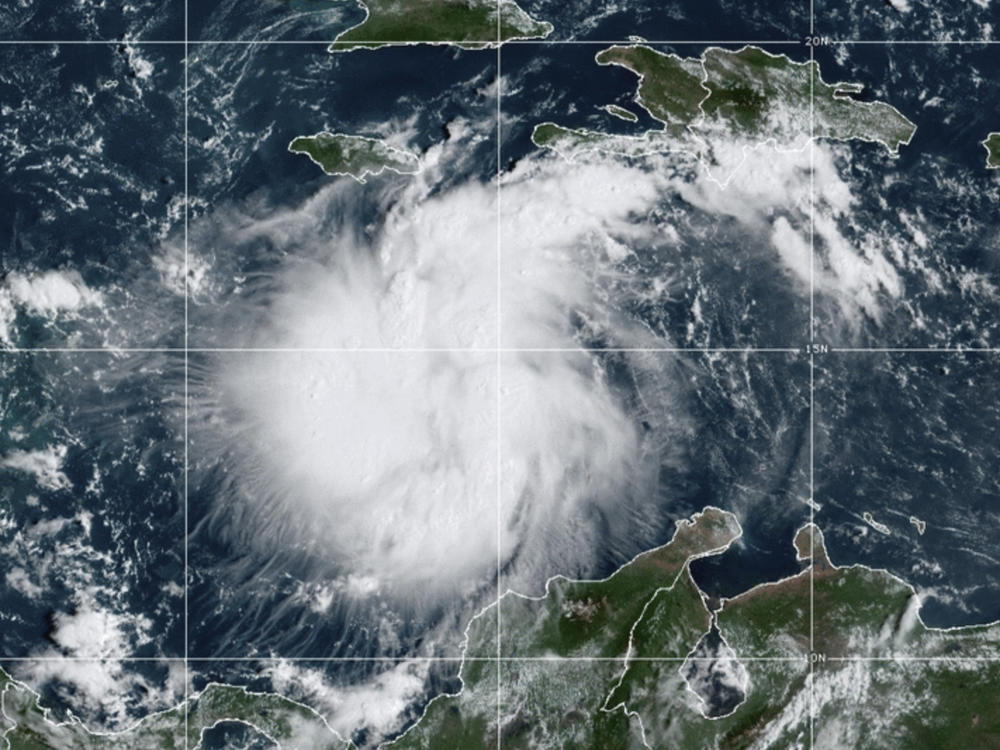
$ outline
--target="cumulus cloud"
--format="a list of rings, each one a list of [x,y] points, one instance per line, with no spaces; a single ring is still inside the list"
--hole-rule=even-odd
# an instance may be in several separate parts
[[[51,490],[58,490],[70,487],[70,482],[67,476],[63,473],[62,468],[67,452],[67,447],[62,444],[41,449],[26,451],[13,451],[0,459],[0,467],[13,470],[32,475],[40,487]]]
[[[44,590],[34,583],[25,569],[19,566],[15,566],[8,571],[5,576],[5,581],[8,586],[29,598],[37,598]]]
[[[42,273],[28,274],[13,272],[8,275],[0,286],[0,342],[8,343],[12,340],[11,328],[19,308],[28,312],[51,320],[61,315],[71,315],[86,307],[99,307],[104,303],[101,293],[88,287],[78,272],[51,270]]]
[[[88,657],[121,656],[125,653],[127,618],[117,613],[96,608],[82,607],[72,613],[56,612],[53,616],[51,639],[67,653],[80,657]]]
[[[54,691],[73,707],[74,715],[94,731],[120,731],[134,724],[139,718],[174,705],[184,696],[184,663],[174,663],[156,669],[166,673],[164,681],[143,673],[138,664],[115,660],[107,661],[62,660],[21,661],[13,670],[16,677],[38,689],[44,686]]]
[[[726,642],[713,631],[702,638],[681,666],[682,676],[688,688],[697,698],[698,710],[707,717],[717,718],[730,714],[746,699],[749,682],[749,676],[746,669]]]
[[[362,684],[342,686],[334,685],[321,670],[287,661],[269,662],[266,672],[277,692],[307,703],[324,716],[332,728],[344,737],[362,730],[372,732],[380,736],[391,732],[399,727],[408,708],[424,695],[428,666],[428,662],[404,662],[388,668]]]
[[[11,273],[6,280],[6,287],[12,299],[36,314],[53,315],[61,311],[75,310],[88,305],[99,305],[102,299],[100,293],[89,289],[77,271],[59,271],[53,270],[38,274]]]
[[[161,629],[148,616],[130,611],[129,588],[114,571],[121,564],[120,551],[95,548],[91,542],[92,516],[83,510],[73,517],[52,517],[17,529],[0,548],[0,557],[9,565],[4,579],[7,584],[28,598],[44,597],[56,591],[71,591],[70,595],[61,599],[51,614],[47,645],[32,650],[29,659],[10,666],[16,676],[37,688],[43,686],[54,689],[72,707],[76,715],[98,730],[121,728],[140,716],[166,707],[183,694],[183,663],[169,668],[127,662],[133,655],[147,651]],[[152,673],[167,672],[165,682]]]
[[[96,585],[76,591],[73,611],[58,611],[53,614],[50,638],[55,646],[35,653],[40,659],[19,664],[18,677],[34,685],[48,685],[61,694],[73,705],[75,713],[102,730],[123,728],[145,713],[165,708],[183,693],[183,684],[178,682],[177,666],[168,671],[166,682],[162,683],[126,661],[136,647],[149,643],[153,623],[145,617],[128,615],[101,605],[98,600],[103,593]]]
[[[687,201],[704,210],[737,219],[751,231],[766,233],[789,276],[805,291],[812,285],[816,292],[835,301],[844,320],[849,326],[856,326],[864,313],[877,321],[881,319],[883,298],[900,298],[904,291],[902,281],[881,239],[867,232],[858,232],[849,239],[844,233],[857,199],[836,165],[836,155],[842,148],[819,142],[810,149],[780,150],[767,145],[743,150],[742,166],[723,184],[706,172],[694,180],[676,180],[671,184]],[[814,231],[814,248],[809,248],[810,220]],[[815,197],[815,211],[810,210],[810,195]],[[812,263],[809,256],[814,250],[815,258]]]

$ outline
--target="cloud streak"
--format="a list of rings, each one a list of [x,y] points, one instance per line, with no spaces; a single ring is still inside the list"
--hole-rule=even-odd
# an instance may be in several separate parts
[[[514,172],[505,183],[499,230],[496,186],[471,182],[437,193],[432,180],[417,179],[400,194],[389,195],[379,228],[357,235],[358,218],[340,186],[334,186],[290,213],[258,221],[230,214],[228,235],[249,246],[295,248],[295,257],[251,293],[221,306],[227,319],[255,322],[230,334],[230,344],[283,350],[221,355],[194,369],[195,437],[201,448],[226,468],[228,492],[219,492],[214,513],[246,512],[258,531],[241,536],[266,552],[292,547],[329,560],[363,586],[339,585],[338,592],[453,590],[490,580],[498,559],[525,573],[547,563],[569,570],[591,563],[602,534],[628,534],[643,493],[636,490],[655,478],[638,430],[597,359],[579,351],[581,336],[606,336],[619,347],[652,343],[652,337],[620,311],[620,295],[630,281],[619,265],[637,234],[654,235],[656,227],[638,228],[635,219],[658,199],[658,177],[606,163],[573,168],[545,161]]]

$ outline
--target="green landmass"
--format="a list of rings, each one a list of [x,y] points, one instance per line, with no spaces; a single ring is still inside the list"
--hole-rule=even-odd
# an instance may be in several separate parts
[[[734,515],[711,508],[680,524],[670,543],[635,558],[608,578],[600,581],[575,581],[558,576],[548,581],[544,596],[533,598],[509,592],[470,623],[461,675],[464,687],[458,695],[439,697],[431,703],[421,721],[386,750],[483,750],[497,746],[498,716],[502,717],[501,744],[507,748],[642,748],[640,727],[623,712],[603,710],[610,690],[625,666],[632,629],[656,594],[674,591],[686,615],[659,635],[671,638],[672,650],[682,658],[708,628],[710,617],[696,589],[689,584],[688,566],[692,559],[723,551],[741,534]],[[502,619],[500,653],[505,659],[498,674],[497,615]]]
[[[766,658],[783,657],[807,657],[810,652],[809,633],[810,584],[813,589],[814,642],[811,650],[830,659],[940,657],[960,659],[1000,659],[1000,626],[969,627],[945,631],[927,628],[918,617],[919,600],[912,587],[886,572],[859,565],[837,567],[829,561],[820,529],[806,526],[795,539],[800,555],[808,548],[807,537],[812,536],[815,543],[812,568],[778,582],[764,584],[723,602],[717,617],[718,626],[735,650],[742,655]]]
[[[502,656],[518,658],[547,656],[620,658],[625,655],[632,626],[639,620],[647,604],[660,590],[671,589],[683,580],[689,562],[693,559],[723,551],[739,536],[740,530],[734,515],[709,507],[691,520],[680,524],[672,540],[664,546],[638,556],[606,579],[599,581],[576,581],[557,576],[548,582],[544,597],[532,598],[510,593],[500,600],[500,611],[503,625]],[[469,628],[469,653],[477,654],[479,640],[495,648],[495,636],[486,628],[481,635],[477,626],[485,618],[479,617]],[[689,631],[700,635],[708,628],[707,621],[698,620]],[[676,648],[686,653],[694,645],[682,640]]]
[[[887,572],[860,566],[837,567],[829,560],[821,532],[814,525],[801,528],[793,541],[802,571],[710,605],[690,574],[692,560],[725,551],[742,533],[733,515],[712,507],[682,523],[670,543],[635,558],[606,579],[588,582],[553,577],[540,597],[528,597],[509,592],[473,619],[468,628],[459,693],[436,697],[409,730],[381,747],[386,750],[492,750],[500,744],[512,750],[574,750],[702,748],[720,750],[808,747],[813,733],[816,747],[847,747],[865,750],[1000,748],[1000,625],[941,630],[927,628],[918,618],[919,600],[912,588]],[[190,750],[196,750],[203,730],[226,720],[248,724],[286,750],[352,750],[314,710],[281,696],[214,684],[175,708],[146,718],[125,733],[96,735],[77,722],[58,724],[39,706],[37,695],[0,670],[0,725],[8,750],[102,750],[113,747],[176,750],[184,746],[186,717]],[[726,713],[707,718],[705,702],[688,679],[699,668],[740,682],[745,698]],[[726,649],[696,658],[708,631],[723,637]],[[497,617],[501,617],[503,638],[497,643]]]
[[[486,656],[495,645],[497,607],[484,612],[471,624],[461,693],[437,698],[410,732],[388,746],[393,750],[462,748],[485,750],[496,747],[498,731],[504,748],[713,748],[723,750],[809,746],[811,705],[817,746],[879,749],[1000,747],[1000,665],[980,661],[1000,654],[1000,630],[995,626],[942,631],[925,628],[916,616],[918,602],[912,589],[887,573],[858,566],[838,568],[829,563],[819,529],[805,527],[793,540],[805,567],[798,575],[756,588],[723,602],[715,620],[732,653],[754,657],[739,662],[747,677],[746,699],[732,713],[709,720],[683,675],[684,660],[711,626],[713,615],[690,575],[690,559],[727,546],[738,533],[732,515],[714,511],[680,530],[670,545],[638,558],[604,581],[583,582],[557,578],[550,581],[544,597],[534,599],[508,594],[498,604],[504,628],[502,671]],[[810,651],[810,575],[816,578],[816,640]],[[809,566],[809,543],[814,538],[814,567]]]
[[[347,51],[361,47],[375,48],[392,43],[414,43],[453,44],[465,48],[480,48],[515,39],[545,38],[553,29],[551,24],[537,21],[529,15],[513,0],[501,0],[498,23],[498,3],[493,0],[357,0],[366,12],[365,20],[339,35],[330,46],[330,51]]]
[[[641,76],[635,101],[650,113],[652,117],[664,123],[664,128],[670,135],[680,135],[700,114],[699,104],[705,99],[707,92],[702,84],[705,78],[705,71],[702,60],[698,58],[684,58],[671,54],[664,54],[644,46],[616,46],[597,52],[596,61],[602,65],[619,65]]]
[[[987,151],[987,167],[994,169],[1000,168],[1000,132],[994,132],[989,134],[982,144]]]
[[[770,137],[777,131],[788,141],[791,135],[808,135],[810,131],[810,99],[813,107],[815,136],[846,140],[861,139],[880,143],[894,154],[912,138],[917,127],[890,105],[880,102],[858,102],[847,95],[861,90],[857,84],[828,84],[822,81],[818,62],[795,63],[785,56],[775,56],[754,47],[747,47],[735,52],[714,48],[705,51],[703,58],[707,75],[705,84],[710,93],[700,105],[707,116],[734,123],[739,131],[755,137]]]
[[[684,151],[677,141],[661,131],[649,131],[641,135],[609,135],[586,129],[572,129],[548,121],[534,126],[532,139],[536,146],[547,148],[570,158],[579,153],[601,151],[631,157],[639,157],[659,153]]]
[[[0,705],[6,730],[2,736],[5,750],[175,750],[198,750],[203,732],[221,722],[243,723],[286,750],[350,750],[354,745],[338,736],[321,716],[308,707],[275,694],[251,692],[242,687],[212,684],[174,708],[148,716],[129,729],[114,733],[93,733],[78,721],[57,722],[39,703],[38,695],[0,669]]]
[[[598,52],[595,59],[599,64],[621,66],[640,76],[635,101],[664,126],[658,130],[651,130],[640,137],[650,143],[645,153],[665,151],[664,140],[712,162],[715,150],[735,142],[752,146],[768,140],[784,148],[803,146],[812,137],[845,140],[860,140],[880,143],[893,155],[911,139],[917,127],[893,107],[883,102],[861,102],[851,97],[862,90],[860,83],[824,83],[817,62],[796,62],[783,55],[773,55],[751,45],[736,51],[710,47],[698,58],[686,58],[659,52],[643,45],[616,45]],[[557,149],[565,155],[578,151],[602,150],[633,155],[644,150],[636,145],[636,137],[565,128],[557,133],[554,124],[546,123],[546,129],[535,131],[535,145]]]
[[[536,145],[546,147],[555,147],[562,142],[572,144],[588,142],[599,145],[603,140],[601,134],[581,129],[571,129],[552,123],[542,123],[535,126],[532,137]]]
[[[292,140],[288,148],[290,152],[308,155],[327,175],[349,176],[364,184],[366,177],[390,170],[402,174],[413,174],[420,170],[419,160],[416,155],[387,145],[380,140],[351,135],[324,132],[310,136],[300,136]]]
[[[638,121],[638,116],[629,110],[620,106],[613,104],[608,104],[601,108],[609,114],[620,119],[633,123]]]

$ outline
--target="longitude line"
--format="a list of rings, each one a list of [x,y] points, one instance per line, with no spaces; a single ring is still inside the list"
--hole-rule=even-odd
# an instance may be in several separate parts
[[[496,292],[497,296],[496,307],[496,358],[497,398],[496,413],[497,421],[496,436],[497,442],[496,493],[496,581],[497,585],[496,626],[496,748],[500,750],[502,743],[501,721],[502,717],[502,686],[503,664],[501,660],[502,653],[501,606],[502,580],[502,510],[501,506],[503,493],[502,474],[502,427],[503,421],[502,410],[502,239],[501,201],[502,151],[502,46],[502,0],[497,0],[496,9],[497,16],[496,25],[496,83],[497,87],[496,96],[496,175],[497,187],[496,202],[497,206],[496,221],[496,256],[497,269]]]
[[[810,659],[809,664],[809,732],[810,748],[815,748],[815,663],[813,657],[815,646],[814,580],[815,566],[815,436],[814,432],[815,416],[815,356],[816,344],[815,307],[815,83],[818,65],[815,61],[815,48],[811,42],[809,47],[810,59],[810,90],[809,157],[810,161],[809,208],[810,288],[809,407],[809,512],[810,521],[809,626]],[[810,0],[810,35],[813,35],[815,18],[813,0]]]
[[[189,361],[190,352],[189,339],[189,211],[190,201],[189,178],[189,76],[190,56],[189,33],[189,0],[185,0],[184,7],[184,188],[184,451],[184,478],[183,490],[184,498],[183,521],[184,555],[184,694],[185,698],[184,725],[184,749],[189,750],[190,718],[189,608],[188,603],[189,565],[188,515],[189,511]]]
[[[189,705],[190,675],[188,586],[189,578],[188,522],[189,506],[189,358],[192,350],[189,344],[189,68],[190,63],[189,2],[184,0],[184,39],[160,41],[129,40],[129,44],[179,44],[184,48],[184,265],[184,469],[183,490],[184,556],[184,692],[185,696],[184,747],[189,748]],[[503,659],[501,645],[501,610],[499,605],[502,583],[502,560],[501,551],[502,511],[500,503],[502,496],[501,469],[502,448],[501,353],[501,331],[502,256],[501,191],[502,67],[501,0],[497,0],[497,168],[497,346],[496,350],[497,382],[497,594],[498,598],[496,632],[497,674],[497,748],[501,746],[501,706],[502,686],[500,665],[517,659]],[[810,45],[810,190],[809,216],[810,253],[809,462],[810,528],[810,653],[815,647],[815,587],[815,352],[816,348],[815,289],[815,48]],[[834,44],[996,44],[995,40],[834,40]],[[810,702],[809,721],[810,747],[815,747],[815,662],[810,658]],[[266,41],[244,42],[240,40],[196,41],[201,44],[284,44],[296,42]],[[612,42],[511,40],[521,44],[614,43]],[[119,44],[112,40],[67,40],[59,44]],[[815,17],[814,0],[810,0],[810,36],[815,34]],[[50,42],[7,40],[0,45],[45,44]],[[936,351],[932,349],[909,349],[900,347],[873,351]],[[836,351],[855,352],[862,349],[843,348]],[[858,661],[877,661],[859,657]],[[771,44],[790,43],[777,41]]]

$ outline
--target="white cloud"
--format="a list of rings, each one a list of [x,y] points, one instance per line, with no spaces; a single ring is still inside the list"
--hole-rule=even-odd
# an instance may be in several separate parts
[[[175,669],[168,673],[166,684],[161,684],[133,668],[127,660],[138,647],[150,642],[153,624],[147,617],[121,613],[98,602],[108,594],[98,584],[77,589],[72,612],[58,611],[52,616],[51,640],[57,646],[33,653],[40,659],[19,663],[17,677],[37,687],[49,683],[73,706],[74,713],[88,722],[99,722],[95,728],[103,731],[121,729],[143,714],[165,708],[183,694],[183,676]]]
[[[72,315],[87,307],[100,307],[103,303],[102,295],[88,287],[78,272],[52,270],[41,273],[29,274],[14,272],[8,274],[0,288],[0,342],[10,342],[12,338],[11,327],[19,307],[34,315],[54,319],[61,315]]]
[[[47,660],[20,662],[14,670],[15,677],[37,689],[48,684],[73,708],[73,713],[93,731],[120,731],[134,724],[137,719],[175,704],[183,697],[183,664],[168,667],[167,682],[163,684],[136,671],[131,663],[119,661]]]
[[[404,662],[389,668],[363,683],[346,686],[337,686],[330,683],[327,676],[320,670],[285,661],[272,662],[267,672],[277,692],[305,703],[324,716],[332,728],[340,734],[348,737],[361,729],[383,735],[399,728],[405,710],[417,699],[423,696],[428,664],[424,662]]]
[[[656,480],[639,432],[592,357],[575,352],[581,329],[620,346],[670,345],[619,312],[632,300],[672,282],[632,276],[627,262],[635,248],[661,246],[677,232],[657,219],[662,199],[673,192],[701,210],[733,218],[772,244],[777,258],[805,294],[811,282],[837,303],[852,326],[865,314],[878,320],[882,298],[902,295],[901,280],[878,242],[848,240],[841,228],[856,200],[837,170],[834,145],[783,151],[769,146],[738,150],[742,163],[725,186],[702,170],[674,167],[645,170],[597,156],[570,163],[554,158],[525,159],[497,186],[473,181],[441,188],[440,180],[464,151],[453,147],[456,137],[438,147],[422,173],[382,195],[381,220],[364,225],[351,190],[336,182],[294,209],[262,217],[223,209],[203,220],[217,246],[206,257],[228,258],[244,249],[269,248],[267,262],[286,256],[275,272],[219,305],[219,343],[268,349],[337,349],[333,352],[265,353],[229,356],[195,372],[192,387],[199,414],[191,433],[229,472],[231,483],[218,497],[219,520],[249,509],[257,532],[232,531],[265,550],[295,546],[336,561],[337,574],[367,582],[355,594],[429,590],[481,580],[500,559],[528,571],[584,568],[598,532],[595,519],[641,519],[645,502],[637,488]],[[632,356],[628,362],[637,381],[652,380],[659,399],[648,407],[662,415],[676,408],[663,364]],[[810,264],[808,239],[810,170],[815,167],[817,260]],[[325,610],[335,593],[309,589],[310,606]],[[206,270],[204,289],[225,288]],[[477,130],[455,126],[455,132],[475,139]],[[199,314],[213,309],[212,292]],[[629,509],[604,513],[614,503]]]
[[[51,637],[56,644],[72,655],[80,657],[99,657],[116,655],[125,640],[124,629],[125,619],[120,615],[107,611],[83,609],[70,614],[58,611],[53,617],[53,630]]]
[[[11,273],[6,279],[6,287],[14,301],[35,313],[52,316],[62,311],[72,311],[88,305],[100,305],[102,299],[100,293],[89,289],[78,272],[53,270],[38,274]]]
[[[38,596],[43,592],[42,588],[33,583],[29,575],[25,569],[17,565],[6,573],[5,578],[7,585],[21,593],[28,598],[34,598]]]
[[[54,490],[66,489],[70,487],[70,481],[62,471],[62,465],[67,453],[67,446],[59,445],[31,451],[13,451],[0,459],[0,468],[5,468],[29,474],[35,477],[38,484],[45,489]]]
[[[579,560],[595,548],[594,513],[605,503],[628,503],[633,486],[654,476],[652,462],[644,469],[639,435],[591,357],[565,350],[577,347],[573,316],[611,334],[619,345],[640,345],[653,339],[618,314],[611,287],[628,288],[629,278],[616,264],[626,255],[621,243],[655,235],[657,227],[632,222],[658,200],[660,177],[609,164],[566,166],[550,162],[526,165],[507,179],[502,193],[502,264],[497,252],[497,187],[471,182],[439,193],[421,175],[392,206],[378,236],[359,239],[350,230],[331,234],[328,216],[349,210],[337,185],[290,213],[256,221],[219,215],[239,229],[219,235],[295,248],[298,259],[276,275],[275,283],[233,318],[264,321],[246,340],[258,347],[420,349],[228,356],[195,383],[194,391],[207,418],[194,427],[197,440],[224,458],[242,490],[227,502],[250,503],[262,528],[252,544],[305,546],[345,563],[368,592],[418,581],[421,596],[439,586],[472,586],[496,566],[498,530],[503,534],[502,558]],[[560,351],[501,353],[494,351],[499,341],[504,348],[541,348]],[[658,363],[635,362],[636,371],[659,372]],[[498,444],[498,398],[503,403],[502,441]],[[329,597],[313,590],[313,606],[323,607]]]
[[[841,176],[835,162],[836,153],[844,148],[817,142],[811,156],[808,148],[797,150],[779,150],[767,145],[746,150],[744,164],[724,186],[705,174],[695,181],[675,180],[673,186],[684,198],[701,209],[735,218],[754,232],[766,232],[784,267],[805,291],[812,285],[817,292],[836,300],[845,321],[855,327],[862,312],[879,321],[883,313],[880,297],[900,298],[904,291],[902,281],[888,254],[894,249],[873,232],[860,232],[848,241],[840,225],[848,222],[856,200],[849,185]],[[809,225],[811,220],[815,235],[815,261],[810,265]],[[814,193],[816,210],[810,211],[810,197]],[[816,176],[810,183],[810,172],[813,168]],[[801,227],[794,228],[789,216]]]

